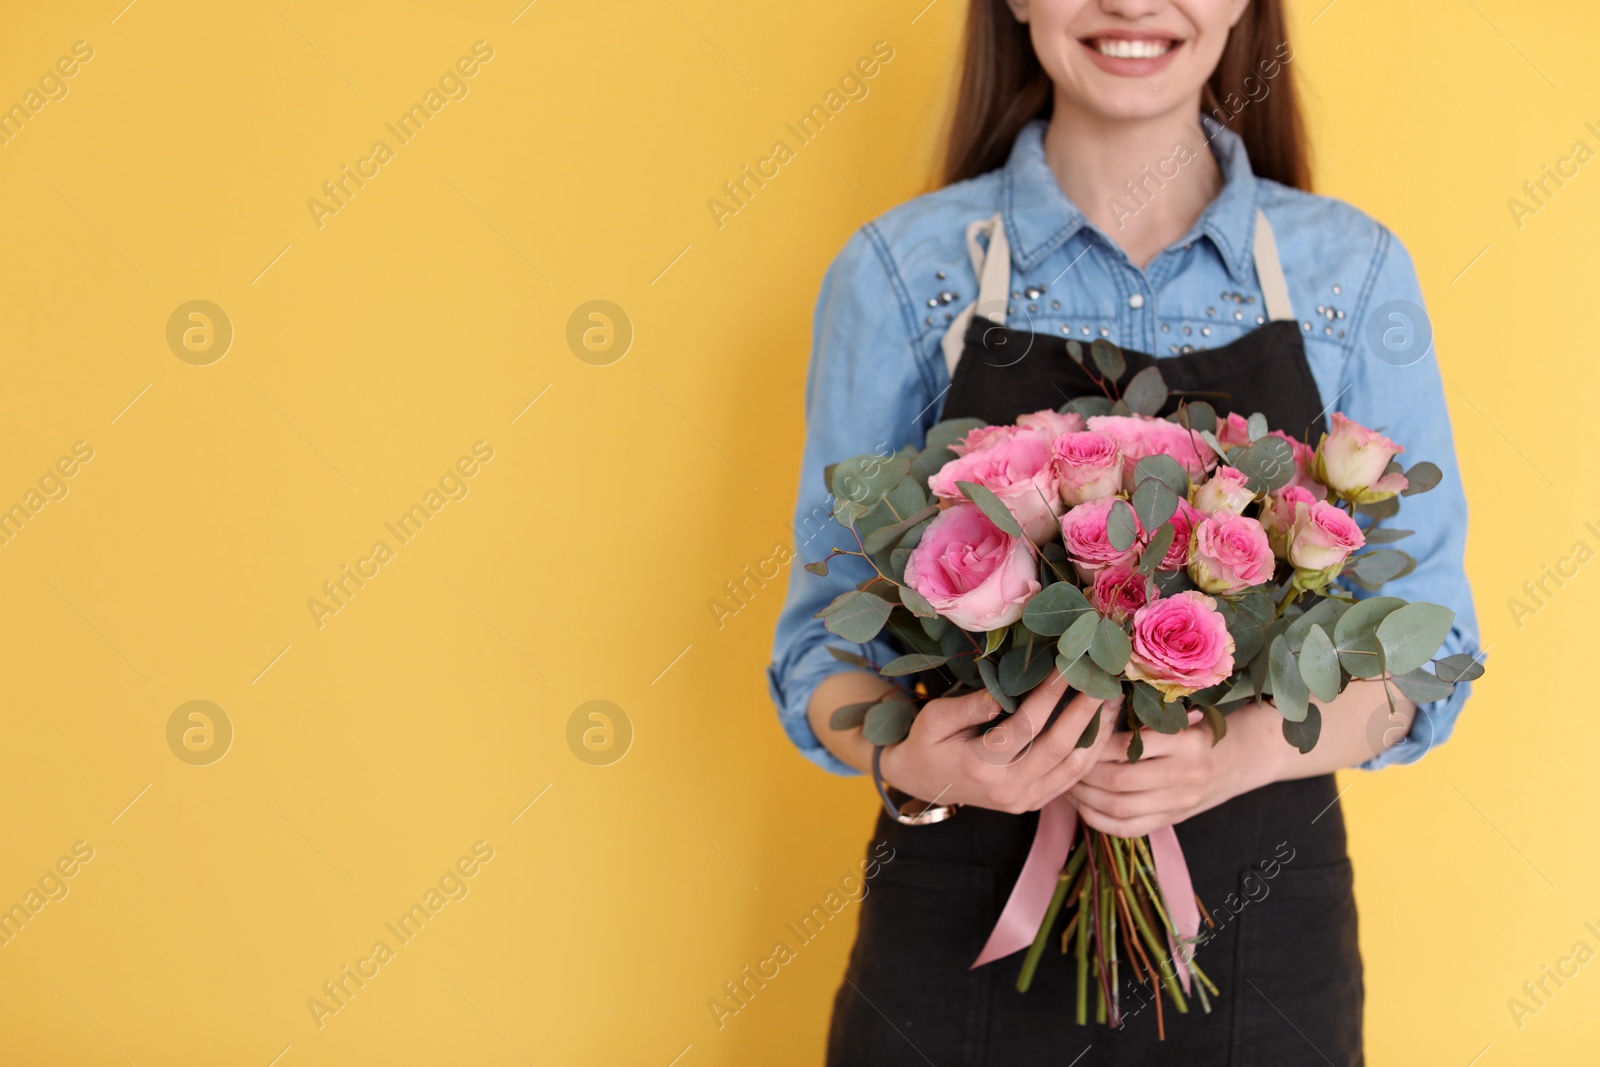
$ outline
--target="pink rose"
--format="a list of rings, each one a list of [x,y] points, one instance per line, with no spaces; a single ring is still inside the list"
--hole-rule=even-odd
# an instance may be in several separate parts
[[[1162,561],[1156,569],[1163,571],[1176,571],[1184,569],[1189,562],[1193,527],[1204,518],[1202,514],[1185,500],[1180,498],[1177,510],[1169,521],[1174,528],[1174,537]]]
[[[1132,564],[1137,556],[1137,542],[1120,552],[1111,545],[1107,532],[1107,521],[1110,510],[1117,498],[1103,498],[1074,506],[1061,517],[1061,524],[1063,545],[1081,580],[1091,582],[1096,574],[1108,564]]]
[[[1402,473],[1385,474],[1386,466],[1404,449],[1390,439],[1347,418],[1336,411],[1331,417],[1332,428],[1322,439],[1316,451],[1316,474],[1321,481],[1347,499],[1357,503],[1369,503],[1389,498],[1407,487],[1408,482]]]
[[[1150,579],[1127,564],[1107,565],[1096,574],[1087,598],[1095,609],[1120,624],[1155,596],[1154,586]]]
[[[1296,485],[1290,485],[1270,493],[1263,504],[1259,518],[1275,555],[1280,558],[1287,558],[1289,532],[1300,508],[1316,503],[1317,499],[1310,490]]]
[[[1291,564],[1304,571],[1327,572],[1330,578],[1343,564],[1350,554],[1365,544],[1364,534],[1351,516],[1334,504],[1319,501],[1296,508],[1296,515],[1288,534],[1287,558]]]
[[[1136,611],[1132,628],[1132,652],[1125,672],[1130,679],[1147,682],[1162,692],[1168,702],[1220,683],[1233,673],[1235,643],[1212,597],[1191,589],[1147,604]]]
[[[1051,440],[1063,434],[1079,432],[1085,428],[1085,421],[1082,415],[1075,412],[1061,413],[1047,408],[1033,413],[1020,416],[1017,420],[1017,425],[1022,429],[1037,432]]]
[[[1123,478],[1121,449],[1115,440],[1105,433],[1095,431],[1067,432],[1055,438],[1051,449],[1058,489],[1065,504],[1076,505],[1116,494],[1121,488]]]
[[[1124,487],[1131,489],[1134,470],[1138,460],[1157,454],[1168,455],[1182,465],[1192,478],[1199,477],[1216,462],[1216,456],[1196,433],[1166,420],[1143,415],[1125,416],[1092,416],[1088,421],[1088,429],[1107,433],[1121,445],[1124,458]]]
[[[1028,600],[1041,589],[1029,546],[999,529],[976,506],[966,502],[946,509],[933,519],[907,561],[904,583],[922,595],[942,615],[967,631],[983,632],[997,630],[1018,621]]]
[[[1187,571],[1199,589],[1212,594],[1231,594],[1270,581],[1273,576],[1276,561],[1262,525],[1255,519],[1222,511],[1206,517],[1194,528],[1192,554]]]
[[[981,450],[969,452],[947,463],[929,479],[929,490],[941,500],[955,502],[966,500],[956,483],[963,481],[977,483],[992,491],[1016,518],[1029,538],[1038,544],[1052,538],[1056,529],[1056,518],[1064,508],[1055,480],[1050,442],[1039,434],[1019,433],[994,440]]]
[[[1232,467],[1224,466],[1218,468],[1207,481],[1195,486],[1191,492],[1191,501],[1196,509],[1205,514],[1211,514],[1222,511],[1241,515],[1245,508],[1254,498],[1254,492],[1248,488],[1248,478],[1244,473]]]
[[[1251,443],[1249,435],[1247,419],[1237,413],[1229,413],[1226,418],[1220,421],[1216,433],[1219,443],[1226,448],[1231,448],[1237,446],[1246,446]]]
[[[1316,480],[1316,451],[1305,443],[1281,431],[1272,431],[1267,435],[1282,438],[1291,446],[1296,466],[1296,474],[1289,484],[1306,489],[1318,500],[1327,499],[1328,488]]]
[[[950,450],[958,456],[963,456],[983,450],[1000,441],[1016,436],[1020,431],[1016,425],[991,425],[976,428],[970,431],[959,440],[949,445]]]

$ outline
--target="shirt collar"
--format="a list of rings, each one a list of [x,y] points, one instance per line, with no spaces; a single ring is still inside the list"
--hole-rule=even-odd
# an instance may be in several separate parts
[[[1043,139],[1046,123],[1038,119],[1020,131],[1003,171],[1001,208],[1016,263],[1022,270],[1029,270],[1083,229],[1097,230],[1063,192],[1045,158]],[[1225,181],[1217,196],[1174,247],[1185,245],[1204,236],[1212,242],[1236,282],[1246,285],[1255,279],[1252,252],[1258,197],[1256,181],[1243,142],[1237,135],[1206,116],[1200,120]],[[1118,247],[1103,234],[1099,234],[1110,248]]]

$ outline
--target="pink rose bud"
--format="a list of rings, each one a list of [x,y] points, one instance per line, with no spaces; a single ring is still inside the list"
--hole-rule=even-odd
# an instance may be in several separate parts
[[[1365,544],[1364,534],[1351,516],[1334,504],[1319,501],[1296,507],[1296,516],[1289,530],[1287,554],[1289,562],[1299,570],[1310,572],[1329,572],[1329,579],[1341,567],[1350,554]]]
[[[1048,409],[1044,409],[1033,413],[1020,416],[1017,420],[1017,424],[1021,429],[1037,432],[1051,440],[1063,434],[1079,432],[1085,428],[1085,421],[1083,416],[1075,412],[1063,413]]]
[[[1214,471],[1208,480],[1191,488],[1191,501],[1196,509],[1205,514],[1212,514],[1220,511],[1241,514],[1254,498],[1254,492],[1248,488],[1248,478],[1244,473],[1232,467],[1224,466]]]
[[[1041,589],[1031,551],[1022,539],[1012,537],[995,526],[974,504],[961,504],[945,509],[932,520],[906,563],[905,584],[923,596],[942,615],[966,631],[985,632],[1009,626],[1020,618],[1028,600]]]
[[[1137,559],[1137,542],[1120,552],[1111,545],[1107,531],[1107,522],[1110,510],[1118,498],[1103,498],[1074,506],[1061,517],[1062,543],[1081,580],[1091,582],[1098,571],[1111,564],[1131,564]]]
[[[976,428],[970,431],[959,440],[949,445],[950,450],[958,456],[964,456],[971,453],[981,451],[1000,441],[1016,436],[1020,431],[1019,427],[1012,425],[991,425]]]
[[[1065,504],[1076,505],[1114,495],[1121,489],[1123,476],[1121,450],[1116,441],[1107,434],[1094,431],[1067,432],[1055,438],[1052,445],[1052,456],[1059,492]]]
[[[995,440],[980,450],[970,452],[947,463],[929,479],[929,490],[943,501],[955,502],[965,500],[957,483],[972,482],[991,490],[1017,519],[1030,539],[1039,545],[1053,537],[1057,528],[1056,517],[1064,510],[1052,465],[1051,443],[1041,435],[1026,432]]]
[[[1198,588],[1207,593],[1220,594],[1236,593],[1272,580],[1276,561],[1262,525],[1255,519],[1220,511],[1203,519],[1194,529],[1192,553],[1187,572]]]
[[[1216,433],[1219,443],[1228,448],[1239,446],[1247,446],[1250,442],[1247,419],[1237,413],[1229,413],[1225,419],[1219,421]]]
[[[1187,501],[1180,498],[1177,510],[1169,521],[1174,528],[1174,537],[1162,561],[1156,568],[1162,571],[1176,571],[1184,569],[1190,560],[1193,527],[1202,520],[1203,515]]]
[[[1115,564],[1104,567],[1096,574],[1087,598],[1095,609],[1120,624],[1155,596],[1154,584],[1149,578],[1127,564]]]
[[[1272,431],[1267,435],[1281,438],[1291,446],[1296,466],[1296,474],[1289,484],[1307,489],[1317,501],[1326,499],[1328,494],[1327,487],[1316,480],[1315,466],[1316,460],[1316,451],[1305,443],[1281,431]]]
[[[1403,473],[1384,474],[1388,464],[1404,449],[1388,438],[1355,422],[1336,412],[1331,417],[1332,428],[1323,438],[1316,451],[1316,474],[1321,481],[1347,499],[1357,503],[1369,503],[1389,498],[1408,486]]]
[[[1289,532],[1300,507],[1316,503],[1317,499],[1310,490],[1299,486],[1291,485],[1268,494],[1259,518],[1275,555],[1280,558],[1288,558]]]
[[[1213,599],[1201,592],[1190,590],[1148,603],[1135,612],[1132,630],[1132,651],[1125,673],[1130,679],[1147,682],[1162,692],[1165,700],[1169,701],[1218,684],[1233,674],[1235,643]]]
[[[1124,459],[1124,488],[1132,490],[1135,465],[1139,460],[1151,455],[1163,454],[1175,459],[1194,479],[1202,476],[1217,460],[1216,455],[1196,433],[1166,420],[1143,415],[1125,416],[1092,416],[1088,421],[1088,429],[1107,433],[1120,444]]]

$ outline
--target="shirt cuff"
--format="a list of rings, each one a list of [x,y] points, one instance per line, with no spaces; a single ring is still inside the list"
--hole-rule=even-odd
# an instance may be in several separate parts
[[[862,669],[837,659],[828,652],[826,644],[819,644],[808,650],[780,676],[776,665],[769,665],[767,673],[772,698],[778,709],[780,721],[788,737],[806,758],[830,773],[843,776],[858,776],[862,773],[839,759],[819,741],[810,723],[808,711],[812,696],[822,681],[835,674]],[[863,646],[841,646],[885,664],[899,654],[882,641]]]

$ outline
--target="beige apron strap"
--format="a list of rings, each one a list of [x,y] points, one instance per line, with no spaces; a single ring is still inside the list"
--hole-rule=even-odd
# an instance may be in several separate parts
[[[941,344],[948,373],[952,377],[961,357],[966,331],[975,313],[979,313],[998,326],[1005,326],[1008,288],[1010,284],[1010,251],[1002,216],[998,213],[988,219],[976,220],[968,225],[966,233],[967,247],[974,274],[979,280],[979,291],[976,300],[961,309],[942,338]],[[979,236],[988,236],[987,251],[979,242]]]
[[[1281,264],[1273,231],[1263,211],[1257,208],[1253,250],[1256,271],[1263,295],[1263,301],[1268,319],[1274,321],[1294,321],[1295,316]]]

